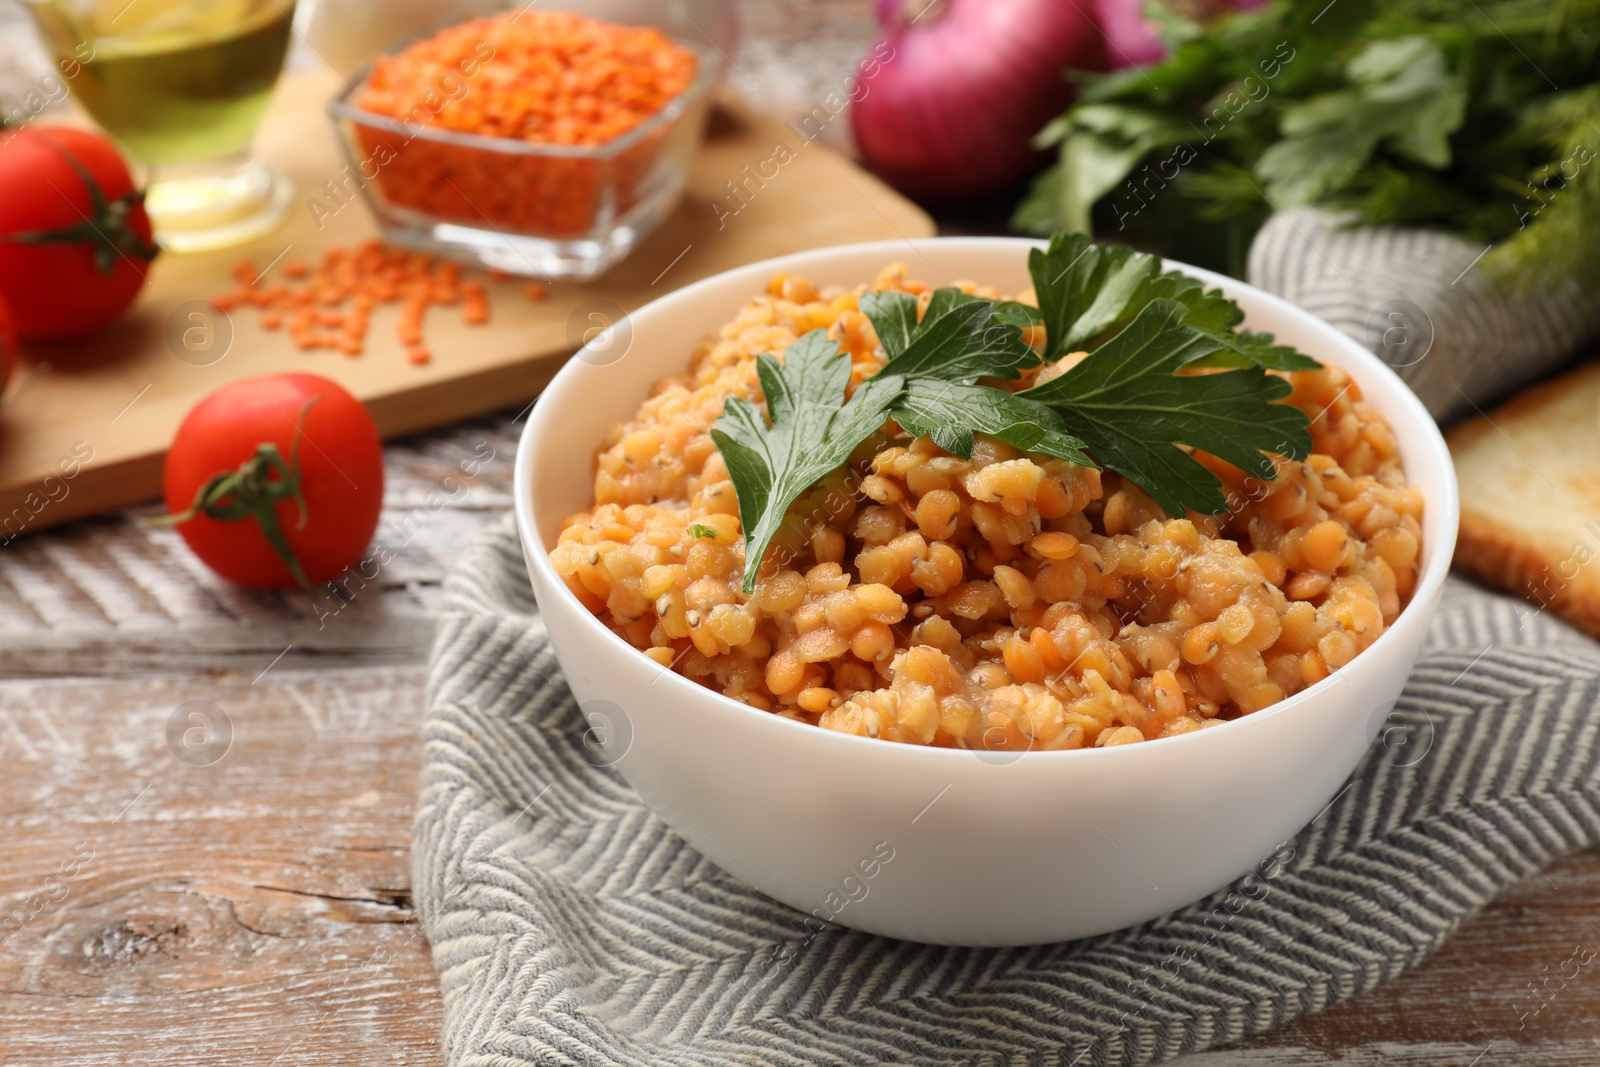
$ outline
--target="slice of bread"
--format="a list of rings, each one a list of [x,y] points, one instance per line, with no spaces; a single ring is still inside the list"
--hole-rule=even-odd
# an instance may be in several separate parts
[[[1592,635],[1600,637],[1600,362],[1591,362],[1570,373],[1524,392],[1496,411],[1463,424],[1446,435],[1457,469],[1462,501],[1460,536],[1455,558],[1456,566],[1551,610]]]

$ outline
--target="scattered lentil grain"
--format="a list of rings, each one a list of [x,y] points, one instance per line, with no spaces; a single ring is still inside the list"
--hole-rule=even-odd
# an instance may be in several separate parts
[[[401,304],[396,334],[413,364],[427,363],[431,358],[423,346],[423,323],[429,307],[461,304],[463,321],[471,326],[489,322],[491,307],[489,290],[481,280],[462,278],[461,264],[390,247],[373,238],[352,249],[329,248],[315,269],[298,260],[287,261],[279,268],[286,281],[264,286],[264,277],[249,261],[235,264],[230,273],[239,286],[211,298],[212,305],[226,312],[245,305],[261,308],[259,323],[265,331],[285,329],[293,343],[305,353],[327,348],[354,357],[364,351],[372,310],[382,304]]]

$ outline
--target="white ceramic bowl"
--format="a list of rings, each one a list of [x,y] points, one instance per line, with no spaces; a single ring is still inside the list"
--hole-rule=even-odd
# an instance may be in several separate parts
[[[1109,749],[1003,754],[920,747],[842,735],[751,709],[662,668],[607,629],[567,589],[547,558],[562,519],[592,502],[592,451],[610,424],[630,418],[657,378],[684,370],[696,343],[715,332],[779,270],[846,287],[870,280],[885,263],[902,261],[929,283],[968,278],[1012,293],[1027,287],[1027,240],[958,238],[860,244],[797,254],[726,272],[663,297],[630,315],[631,338],[600,336],[594,352],[568,362],[539,399],[522,436],[515,469],[515,509],[532,584],[558,658],[576,697],[608,740],[607,758],[663,820],[722,869],[803,912],[872,933],[934,943],[992,946],[1051,942],[1118,930],[1194,901],[1244,875],[1315,817],[1335,795],[1385,722],[1419,653],[1439,598],[1455,543],[1459,504],[1451,459],[1433,420],[1387,365],[1331,326],[1271,295],[1225,276],[1181,268],[1239,302],[1249,324],[1349,372],[1395,429],[1409,481],[1425,493],[1422,572],[1415,596],[1393,626],[1371,647],[1328,679],[1265,710],[1206,731]]]

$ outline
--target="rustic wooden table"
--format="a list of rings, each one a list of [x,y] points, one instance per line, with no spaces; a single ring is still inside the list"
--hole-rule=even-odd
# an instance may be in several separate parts
[[[507,412],[391,446],[383,539],[395,558],[346,610],[323,622],[304,595],[251,593],[216,581],[169,531],[139,525],[142,508],[22,538],[0,550],[0,1065],[290,1065],[440,1063],[441,1003],[426,944],[411,919],[408,850],[433,607],[452,559],[489,521],[508,509],[517,412]],[[1189,1058],[1185,1064],[1400,1064],[1461,1067],[1600,1063],[1600,980],[1591,969],[1565,981],[1557,973],[1578,948],[1600,942],[1600,855],[1588,853],[1527,880],[1463,927],[1433,960],[1378,992],[1240,1046]],[[782,114],[800,114],[846,71],[872,34],[864,0],[745,0],[745,44],[737,61],[760,104]],[[10,106],[39,68],[15,8],[0,6],[0,98]],[[495,457],[461,494],[443,486],[458,460],[488,447]]]

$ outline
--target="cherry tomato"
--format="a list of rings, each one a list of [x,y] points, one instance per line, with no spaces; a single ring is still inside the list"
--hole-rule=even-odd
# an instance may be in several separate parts
[[[96,133],[72,128],[27,126],[0,141],[0,292],[11,306],[17,332],[22,338],[55,339],[82,336],[104,327],[132,302],[145,281],[149,263],[156,253],[149,218],[123,159],[110,142]]]
[[[312,374],[288,373],[230,383],[205,398],[185,417],[166,456],[163,491],[169,514],[192,551],[218,575],[247,586],[274,587],[325,582],[360,561],[379,523],[383,492],[382,448],[374,423],[364,406],[336,382]],[[302,570],[303,583],[271,540],[274,522],[285,547]],[[303,509],[291,489],[297,472]],[[210,504],[196,506],[209,493]]]

